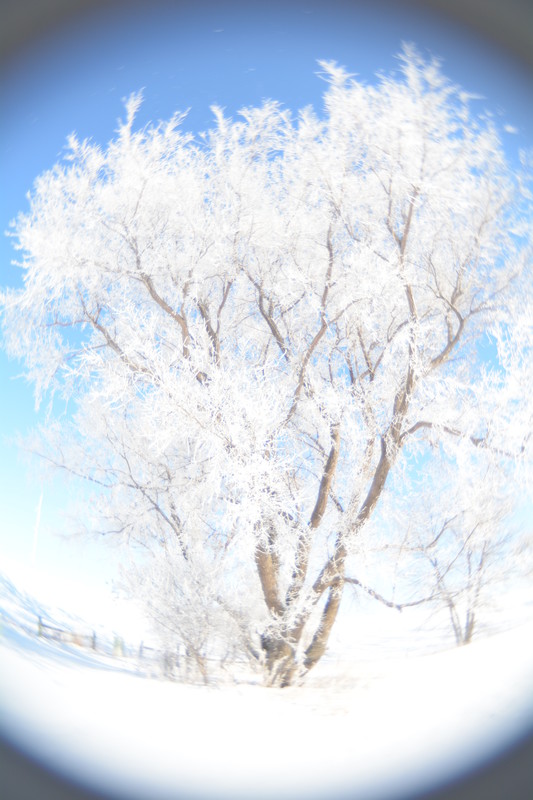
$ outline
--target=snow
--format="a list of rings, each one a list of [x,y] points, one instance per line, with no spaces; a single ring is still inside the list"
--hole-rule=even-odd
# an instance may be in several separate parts
[[[0,640],[0,716],[3,732],[37,758],[98,790],[116,791],[119,797],[162,799],[177,795],[246,798],[331,796],[348,789],[366,798],[385,797],[388,791],[412,791],[455,775],[501,748],[533,721],[533,626],[531,622],[464,647],[431,654],[391,653],[385,638],[380,653],[375,648],[358,660],[331,659],[319,665],[304,686],[278,690],[252,684],[208,686],[188,685],[156,678],[138,660],[106,656],[81,648],[40,639],[13,624],[13,616],[5,618]]]
[[[0,574],[0,605],[4,612],[18,599],[19,606],[22,596],[27,598],[27,611],[30,617],[29,624],[35,624],[36,617],[41,611],[46,621],[79,619],[83,622],[83,626],[89,633],[93,631],[119,634],[124,638],[138,643],[149,638],[151,630],[149,623],[136,604],[120,596],[112,588],[112,580],[101,580],[93,564],[84,564],[82,558],[85,551],[81,550],[80,560],[75,569],[64,570],[59,567],[54,571],[7,557],[2,550],[2,570],[4,575],[8,575],[11,585],[11,597],[2,590],[2,574]],[[70,554],[76,551],[74,547],[63,548]],[[31,599],[33,595],[39,598],[39,607]],[[108,553],[108,561],[112,556]]]

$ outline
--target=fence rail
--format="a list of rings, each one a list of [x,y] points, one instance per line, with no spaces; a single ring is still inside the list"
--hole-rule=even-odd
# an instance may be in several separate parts
[[[56,641],[72,644],[83,647],[87,647],[96,650],[97,648],[97,638],[95,630],[90,634],[85,634],[57,627],[43,622],[41,615],[38,618],[38,635],[43,638],[50,639]]]
[[[125,643],[122,637],[118,635],[98,635],[96,631],[88,632],[82,632],[52,624],[44,621],[42,616],[37,616],[37,635],[42,638],[61,643],[70,644],[104,654],[117,657],[136,658],[145,661],[160,659],[163,653],[158,649],[146,644],[142,641],[137,645],[130,645]]]
[[[238,658],[236,654],[221,656],[196,655],[180,642],[174,649],[156,648],[142,641],[136,645],[126,644],[120,636],[92,632],[82,632],[60,627],[44,621],[40,615],[37,619],[37,632],[39,637],[60,643],[84,648],[107,658],[120,658],[124,668],[140,671],[147,676],[160,676],[189,683],[206,683],[220,684],[240,682],[257,682],[259,665],[251,665],[246,659]],[[384,647],[384,636],[377,633],[361,636],[357,646],[343,652],[332,649],[315,669],[307,682],[309,686],[329,685],[332,681],[348,685],[371,674],[379,674],[383,664],[392,659],[427,655],[455,646],[449,630],[437,628],[428,631],[422,636],[414,637],[388,634]],[[27,632],[35,635],[35,628],[24,627]],[[501,630],[507,630],[510,626],[502,626]]]

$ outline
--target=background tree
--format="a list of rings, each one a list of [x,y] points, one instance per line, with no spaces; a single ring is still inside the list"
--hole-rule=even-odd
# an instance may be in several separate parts
[[[362,85],[333,63],[321,63],[327,83],[324,119],[305,108],[295,120],[274,102],[242,110],[236,123],[215,108],[216,128],[197,139],[181,132],[182,117],[136,132],[133,126],[141,96],[131,97],[116,138],[104,149],[71,136],[69,162],[37,179],[29,213],[16,220],[17,245],[23,253],[24,289],[3,294],[4,327],[7,351],[24,360],[38,398],[57,394],[75,402],[71,420],[60,417],[44,431],[39,449],[51,462],[95,483],[100,529],[161,550],[153,564],[170,565],[191,608],[178,604],[175,618],[221,631],[224,617],[234,620],[228,629],[266,669],[271,683],[285,685],[315,665],[325,651],[347,581],[357,585],[357,554],[366,528],[386,542],[387,529],[376,525],[385,493],[393,486],[399,499],[416,490],[417,476],[452,440],[456,459],[471,456],[499,467],[502,480],[515,480],[528,457],[531,397],[521,395],[513,370],[530,356],[531,293],[526,272],[530,252],[529,195],[508,164],[492,121],[471,116],[468,96],[444,79],[436,62],[426,63],[408,47],[401,56],[399,76],[382,77],[376,86]],[[518,319],[517,336],[508,336],[496,372],[483,370],[482,348],[488,332],[502,340]],[[146,578],[146,590],[157,607],[168,595]]]
[[[507,474],[500,474],[500,464],[489,463],[475,451],[469,453],[449,440],[440,457],[426,464],[410,487],[411,495],[400,498],[397,487],[389,486],[378,519],[367,529],[361,546],[366,549],[366,572],[380,576],[378,588],[388,595],[387,602],[393,607],[424,605],[430,616],[442,617],[441,611],[445,608],[457,644],[468,644],[479,630],[493,630],[502,624],[501,615],[513,594],[522,593],[528,584],[533,563],[531,555],[531,527],[523,522],[529,515],[525,505],[518,511],[516,491]],[[374,548],[371,543],[376,537],[375,526],[387,526],[388,541]],[[390,555],[383,571],[384,550]]]

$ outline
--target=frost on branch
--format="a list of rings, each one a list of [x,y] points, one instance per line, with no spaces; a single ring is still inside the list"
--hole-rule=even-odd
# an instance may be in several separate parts
[[[326,75],[325,118],[306,108],[295,118],[274,102],[243,110],[236,122],[215,108],[215,128],[197,139],[183,132],[184,116],[136,131],[140,94],[130,98],[116,138],[105,149],[71,138],[69,158],[36,181],[29,214],[19,216],[15,229],[25,287],[2,294],[5,348],[23,361],[38,397],[63,394],[72,412],[43,431],[40,452],[51,462],[93,482],[99,529],[150,551],[135,578],[159,630],[188,649],[199,670],[229,650],[265,669],[271,684],[287,685],[312,668],[324,653],[347,584],[391,606],[458,601],[477,553],[492,553],[531,477],[531,287],[526,270],[531,252],[528,175],[513,175],[493,124],[472,116],[467,95],[446,81],[437,62],[426,63],[411,49],[401,55],[399,72],[366,87],[333,63],[320,64]],[[368,568],[373,551],[380,553],[380,566],[397,561],[399,549],[406,563],[400,595]],[[506,499],[497,507],[481,499],[487,475],[493,496]],[[505,574],[514,575],[513,547],[505,549]],[[489,345],[498,353],[489,364],[483,354]],[[469,480],[479,501],[469,508]]]

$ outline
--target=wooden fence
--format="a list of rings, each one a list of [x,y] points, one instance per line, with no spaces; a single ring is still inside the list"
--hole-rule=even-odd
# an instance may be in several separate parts
[[[84,634],[60,628],[43,622],[42,617],[38,616],[38,635],[41,637],[64,643],[74,644],[81,647],[86,647],[97,651],[97,637],[94,631],[90,634]]]
[[[62,628],[44,621],[41,615],[37,619],[37,633],[39,637],[61,643],[71,644],[97,652],[118,657],[131,657],[147,661],[155,660],[161,657],[160,651],[141,642],[139,646],[126,645],[122,637],[116,635],[112,637],[98,636],[94,629],[91,633],[75,631],[71,629]]]

